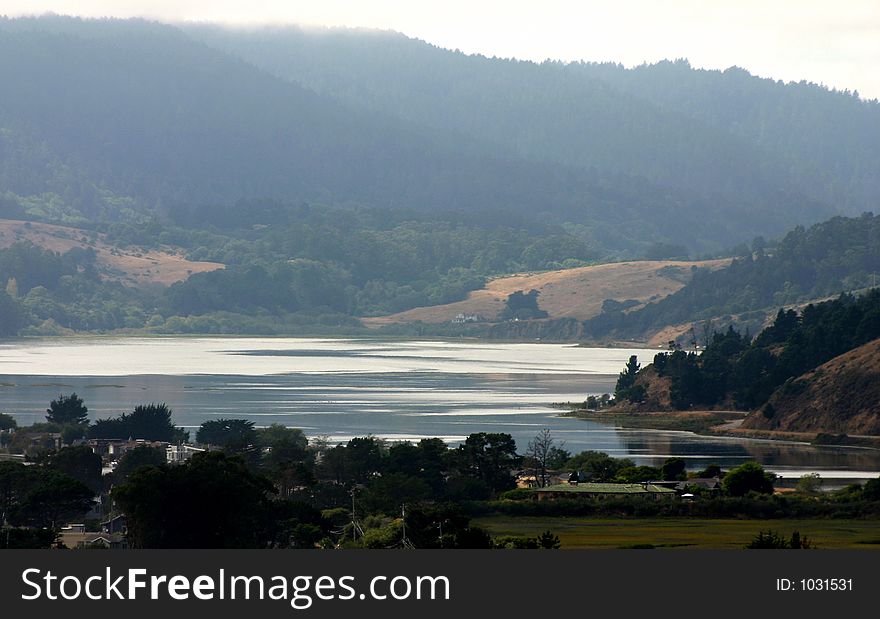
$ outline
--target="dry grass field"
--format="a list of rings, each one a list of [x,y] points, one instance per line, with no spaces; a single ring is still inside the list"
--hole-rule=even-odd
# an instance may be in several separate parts
[[[191,274],[224,268],[222,264],[207,262],[193,262],[186,259],[178,249],[168,248],[161,250],[118,249],[107,243],[102,234],[69,227],[41,223],[9,220],[0,220],[0,248],[5,248],[17,242],[28,241],[47,250],[63,253],[75,247],[94,249],[97,256],[96,262],[99,273],[104,280],[117,281],[129,286],[139,286],[151,284],[166,286],[185,279]]]
[[[540,292],[538,300],[540,308],[548,312],[550,318],[572,318],[584,320],[599,314],[604,299],[627,300],[632,299],[643,303],[659,299],[675,292],[684,286],[691,277],[691,267],[695,266],[715,269],[728,265],[729,259],[697,262],[679,261],[640,261],[613,263],[547,272],[518,274],[493,279],[482,289],[471,292],[465,300],[443,305],[417,308],[391,315],[363,319],[364,324],[371,327],[410,322],[441,323],[450,321],[459,313],[481,315],[492,322],[504,307],[505,300],[510,294],[519,290],[528,291],[534,289]]]

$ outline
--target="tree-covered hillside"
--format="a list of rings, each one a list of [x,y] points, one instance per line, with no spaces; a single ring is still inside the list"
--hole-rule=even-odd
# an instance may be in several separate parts
[[[169,287],[126,288],[97,272],[94,252],[79,248],[60,254],[20,241],[0,251],[0,292],[0,336],[17,333],[54,333],[60,329],[87,330],[141,329],[147,327],[158,331],[284,333],[358,330],[357,316],[385,314],[414,307],[460,300],[471,290],[481,287],[490,276],[525,270],[545,270],[585,264],[601,255],[595,247],[555,226],[533,223],[527,219],[507,216],[502,226],[489,214],[447,213],[439,217],[419,211],[313,206],[265,201],[239,201],[231,208],[206,208],[210,213],[182,210],[175,214],[181,224],[154,218],[145,224],[118,222],[102,226],[106,241],[137,255],[142,249],[185,247],[190,258],[220,263],[227,267],[212,273],[197,273]],[[70,228],[66,234],[82,238],[87,232]],[[211,223],[188,227],[204,216]]]
[[[135,221],[258,198],[438,211],[455,210],[527,213],[533,219],[567,225],[571,232],[610,251],[643,256],[657,243],[686,247],[691,252],[715,252],[761,234],[771,237],[799,223],[811,223],[838,212],[858,212],[876,191],[878,105],[812,86],[785,86],[739,75],[696,72],[680,63],[628,71],[609,65],[530,63],[466,56],[395,35],[357,32],[307,35],[295,30],[234,32],[130,21],[49,18],[0,20],[0,82],[11,95],[0,101],[0,186],[4,209],[47,220],[81,223],[97,219]],[[686,106],[673,97],[707,103]]]
[[[645,400],[651,388],[639,379],[654,375],[667,382],[671,407],[678,409],[732,405],[742,410],[759,410],[768,420],[774,417],[774,408],[770,399],[774,393],[784,400],[786,387],[794,394],[798,391],[790,381],[838,356],[853,350],[880,337],[880,289],[873,289],[862,296],[842,295],[835,300],[809,305],[801,312],[779,310],[774,323],[752,340],[730,328],[724,333],[715,333],[706,349],[700,355],[682,350],[656,354],[652,364],[635,373],[622,373],[618,386],[618,398],[640,404]]]
[[[305,89],[262,73],[248,64],[198,44],[173,28],[137,22],[82,22],[71,20],[7,21],[0,38],[0,81],[9,95],[1,102],[4,133],[3,180],[7,190],[24,197],[52,191],[88,218],[119,216],[112,197],[119,196],[141,211],[154,210],[165,213],[190,204],[234,202],[238,198],[267,197],[369,202],[385,205],[396,198],[404,205],[436,207],[467,197],[477,203],[486,192],[504,187],[493,180],[492,161],[476,166],[485,172],[478,177],[469,171],[475,164],[390,119],[358,112]],[[82,195],[75,182],[94,184],[97,195]],[[446,187],[442,198],[429,188],[437,183]],[[497,163],[505,179],[516,178]],[[517,170],[527,180],[529,171]],[[506,197],[516,203],[513,192]]]
[[[773,308],[876,285],[880,269],[880,217],[867,213],[857,218],[837,217],[806,229],[799,226],[787,234],[774,247],[767,247],[763,239],[759,239],[727,268],[714,271],[698,271],[686,286],[674,294],[641,309],[629,312],[615,307],[586,323],[586,332],[593,337],[635,337],[666,326]]]
[[[245,61],[200,43],[174,27],[138,21],[88,21],[54,18],[0,20],[0,80],[9,96],[0,101],[0,178],[5,203],[31,217],[77,224],[98,220],[143,221],[151,216],[174,217],[182,209],[207,215],[193,225],[211,220],[210,206],[231,206],[241,199],[267,198],[315,203],[440,211],[459,210],[527,213],[531,218],[569,224],[581,236],[612,250],[639,253],[653,243],[675,241],[685,220],[693,220],[688,246],[717,249],[767,228],[765,220],[723,217],[731,203],[710,202],[688,188],[668,189],[631,173],[602,174],[556,161],[529,160],[510,148],[460,134],[451,126],[440,130],[355,102],[345,102],[260,70]],[[715,215],[692,218],[695,212]]]
[[[396,33],[349,30],[301,30],[294,28],[242,31],[200,26],[187,29],[208,43],[245,58],[268,71],[347,102],[404,118],[420,125],[482,140],[484,144],[504,147],[529,160],[554,162],[609,173],[643,177],[663,187],[689,191],[714,204],[776,225],[773,234],[796,223],[810,224],[834,212],[853,215],[874,206],[880,187],[880,104],[861,100],[854,92],[834,92],[809,83],[789,84],[754,77],[740,68],[718,71],[694,70],[684,59],[627,69],[614,63],[536,63],[468,55],[438,48]],[[686,226],[681,230],[687,243],[694,230]]]
[[[152,294],[146,291],[124,287],[118,282],[102,281],[96,270],[94,253],[84,249],[75,248],[63,254],[45,250],[26,242],[19,242],[5,249],[0,249],[0,336],[16,335],[23,328],[42,326],[44,333],[52,333],[67,329],[78,331],[99,331],[143,327],[148,317]]]
[[[462,214],[446,214],[439,218],[416,212],[299,206],[276,203],[266,206],[261,225],[256,230],[239,227],[234,212],[217,221],[229,225],[210,234],[178,232],[176,239],[192,248],[190,257],[226,263],[227,269],[210,274],[197,274],[169,290],[170,311],[183,315],[201,314],[216,310],[243,311],[256,308],[277,312],[319,309],[358,316],[389,313],[417,306],[440,304],[463,298],[468,291],[481,287],[488,276],[524,270],[543,270],[584,263],[600,256],[596,248],[556,227],[508,219],[506,225],[483,222],[483,218]],[[238,207],[249,212],[260,212],[260,206],[243,203]]]

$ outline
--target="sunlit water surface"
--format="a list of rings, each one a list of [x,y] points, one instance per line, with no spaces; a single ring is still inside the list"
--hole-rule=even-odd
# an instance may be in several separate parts
[[[521,449],[540,429],[551,428],[553,438],[571,452],[593,449],[655,466],[671,455],[686,458],[691,469],[715,463],[728,467],[752,458],[788,478],[815,471],[827,478],[858,479],[879,474],[880,452],[872,450],[813,446],[801,444],[698,436],[693,433],[626,429],[561,416],[549,403],[585,400],[587,395],[612,392],[617,375],[631,354],[648,363],[655,351],[639,349],[580,348],[567,345],[353,339],[216,338],[142,338],[131,337],[15,341],[0,345],[0,411],[12,413],[22,425],[43,419],[48,401],[60,394],[74,391],[84,398],[93,419],[115,415],[140,403],[165,402],[173,409],[176,424],[193,429],[206,420],[224,417],[249,418],[259,426],[275,423],[301,428],[310,436],[327,435],[334,441],[370,434],[394,440],[417,440],[423,437],[440,437],[453,444],[475,431],[512,433]]]

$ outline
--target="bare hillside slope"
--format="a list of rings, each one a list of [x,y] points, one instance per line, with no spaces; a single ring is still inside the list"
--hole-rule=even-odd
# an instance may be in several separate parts
[[[414,322],[435,323],[449,322],[459,314],[478,315],[489,321],[496,320],[510,294],[519,290],[528,291],[534,289],[540,292],[538,299],[539,307],[548,312],[550,319],[569,318],[585,320],[599,314],[604,299],[635,300],[641,304],[659,299],[677,291],[689,281],[692,267],[720,268],[728,264],[729,259],[697,262],[677,261],[638,261],[606,264],[554,271],[511,275],[492,280],[482,289],[471,292],[465,300],[443,305],[417,308],[386,316],[362,319],[367,326],[377,327],[389,324]]]
[[[6,248],[17,242],[30,242],[45,249],[60,253],[64,253],[75,247],[94,250],[96,254],[96,264],[101,277],[106,280],[117,281],[129,286],[156,284],[167,286],[187,278],[194,273],[216,270],[225,266],[218,263],[188,261],[177,248],[165,248],[161,250],[141,250],[134,248],[120,249],[108,244],[103,234],[69,227],[42,223],[0,219],[0,248]]]
[[[880,435],[880,338],[833,359],[777,389],[766,407],[749,415],[743,423],[743,428],[805,432],[843,433],[853,435]]]

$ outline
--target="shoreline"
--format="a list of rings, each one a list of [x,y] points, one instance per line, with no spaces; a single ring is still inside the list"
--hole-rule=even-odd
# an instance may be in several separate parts
[[[811,432],[778,431],[740,428],[740,425],[748,413],[743,411],[716,410],[628,412],[616,410],[596,411],[573,408],[559,414],[564,417],[570,417],[607,424],[612,423],[624,428],[664,431],[685,431],[704,436],[724,437],[785,442],[794,442],[816,446],[841,447],[880,450],[880,436],[855,435],[851,436],[843,434],[833,435],[817,431]],[[830,441],[816,441],[823,435],[835,439]],[[567,404],[553,404],[554,407],[561,408]]]
[[[318,332],[309,332],[292,334],[272,333],[265,334],[236,332],[230,333],[197,333],[193,332],[181,333],[150,331],[137,329],[131,330],[121,330],[105,332],[78,332],[59,334],[31,334],[0,337],[0,345],[43,340],[68,340],[129,338],[146,339],[164,339],[171,338],[194,339],[314,339],[341,340],[442,341],[456,342],[461,341],[485,343],[516,344],[534,344],[557,345],[573,348],[604,349],[637,349],[656,350],[645,342],[636,341],[630,342],[617,341],[609,342],[586,342],[582,340],[567,340],[524,338],[490,338],[477,335],[425,334],[418,335],[384,334],[371,330],[330,334]]]

